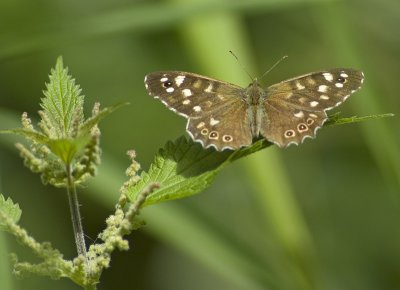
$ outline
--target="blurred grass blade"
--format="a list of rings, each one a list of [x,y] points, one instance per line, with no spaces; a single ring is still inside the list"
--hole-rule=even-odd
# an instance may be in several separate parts
[[[0,36],[2,43],[7,44],[0,47],[0,59],[8,58],[19,54],[30,53],[37,51],[47,50],[54,47],[64,47],[69,44],[74,43],[79,43],[83,40],[91,38],[113,34],[126,33],[130,34],[135,31],[144,31],[180,25],[184,21],[195,16],[224,11],[260,12],[262,10],[268,11],[301,5],[305,3],[324,3],[336,0],[276,0],[272,1],[258,0],[234,1],[227,0],[225,1],[215,1],[193,2],[188,5],[177,5],[172,2],[169,3],[159,2],[155,4],[146,2],[127,6],[100,14],[96,11],[91,15],[86,15],[80,18],[68,17],[69,22],[59,23],[53,23],[59,27],[52,26],[43,28],[39,25],[35,26],[34,17],[31,19],[33,23],[30,22],[30,27],[21,29],[19,25],[8,24],[7,32]],[[28,21],[25,19],[18,19],[15,21]]]
[[[8,239],[6,239],[5,233],[0,231],[0,269],[1,285],[2,289],[6,289],[10,290],[17,289],[13,284],[13,280],[15,280],[15,278],[12,273],[11,261],[10,256],[10,250],[8,246]]]
[[[357,96],[352,99],[355,109],[359,114],[368,115],[375,112],[380,112],[391,111],[391,108],[384,108],[384,104],[382,98],[378,99],[378,95],[373,89],[374,84],[369,82],[369,71],[374,72],[375,68],[369,67],[368,62],[363,62],[370,56],[363,56],[363,50],[358,47],[357,38],[353,38],[352,35],[358,35],[354,30],[355,25],[352,21],[352,17],[344,6],[333,6],[327,10],[316,7],[313,14],[321,31],[321,37],[324,37],[324,42],[329,45],[331,58],[335,58],[337,62],[346,65],[352,65],[363,70],[366,77],[363,87],[359,92]],[[369,122],[361,125],[362,131],[370,151],[379,167],[382,174],[394,190],[395,192],[399,192],[400,184],[400,145],[395,138],[396,132],[390,122]]]

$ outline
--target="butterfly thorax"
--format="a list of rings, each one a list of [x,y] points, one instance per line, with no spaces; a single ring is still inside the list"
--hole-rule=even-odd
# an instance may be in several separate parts
[[[258,106],[266,96],[265,90],[260,86],[257,80],[258,79],[254,79],[252,83],[249,84],[245,91],[245,95],[246,101],[247,102],[249,106]]]
[[[245,90],[244,98],[245,98],[248,105],[247,111],[247,115],[251,131],[253,137],[258,137],[260,134],[260,129],[262,119],[265,114],[264,113],[263,106],[261,105],[266,97],[266,92],[260,85],[256,78],[248,86]]]

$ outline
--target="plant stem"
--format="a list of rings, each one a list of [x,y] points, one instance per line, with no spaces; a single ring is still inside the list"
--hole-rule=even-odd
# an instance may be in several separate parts
[[[70,208],[72,224],[73,224],[73,228],[78,255],[83,255],[87,259],[86,245],[85,244],[84,235],[79,208],[79,204],[75,185],[73,181],[71,165],[69,162],[66,166],[67,178],[67,190]]]

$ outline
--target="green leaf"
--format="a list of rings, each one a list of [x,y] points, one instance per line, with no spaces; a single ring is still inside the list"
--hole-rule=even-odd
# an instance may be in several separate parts
[[[201,145],[185,138],[183,135],[174,142],[168,142],[156,155],[148,173],[143,172],[138,183],[128,190],[127,195],[132,200],[152,182],[156,182],[160,184],[160,189],[156,190],[148,196],[144,205],[147,205],[163,201],[186,197],[199,192],[203,190],[210,185],[219,171],[227,164],[231,161],[257,151],[271,144],[261,140],[249,147],[236,151],[227,150],[219,152],[212,148],[204,150]]]
[[[36,131],[27,113],[23,113],[21,118],[22,128],[4,130],[0,130],[0,134],[15,134],[25,137],[29,141],[29,147],[22,144],[16,144],[26,165],[34,172],[40,173],[44,183],[49,183],[57,187],[66,185],[66,165],[71,165],[73,169],[73,177],[76,184],[82,183],[90,177],[95,175],[97,166],[100,162],[100,150],[99,145],[100,131],[97,124],[110,114],[127,103],[121,103],[100,110],[100,104],[96,103],[92,111],[92,116],[85,121],[83,111],[84,97],[79,86],[75,84],[75,80],[68,74],[68,69],[64,68],[62,57],[59,57],[49,77],[50,81],[46,86],[45,96],[42,100],[41,106],[44,110],[38,111],[41,119],[38,125],[41,131]]]
[[[224,166],[233,161],[258,151],[273,144],[263,139],[259,140],[250,146],[236,151],[226,150],[219,152],[212,148],[205,149],[199,144],[182,136],[174,142],[169,141],[156,155],[154,160],[148,172],[142,172],[140,181],[126,190],[129,200],[134,201],[139,193],[146,189],[147,186],[152,183],[157,183],[161,186],[146,198],[144,205],[148,205],[170,200],[186,197],[200,192],[210,185],[218,173]],[[391,114],[378,115],[362,117],[339,118],[337,114],[331,117],[326,123],[326,125],[344,124],[357,122],[391,116]]]
[[[6,200],[2,194],[0,194],[0,230],[4,230],[3,231],[7,230],[7,228],[6,223],[4,219],[7,218],[11,220],[12,222],[17,223],[20,219],[22,213],[20,208],[18,204],[14,204],[10,198]]]
[[[330,116],[329,115],[329,120],[323,125],[325,126],[342,125],[344,124],[355,123],[370,120],[379,119],[389,117],[394,117],[395,115],[391,113],[382,114],[365,116],[361,117],[354,116],[352,117],[340,118],[340,113],[337,113]]]
[[[159,182],[160,188],[147,197],[145,205],[156,203],[162,201],[170,200],[180,198],[194,194],[200,191],[208,186],[214,178],[219,168],[221,168],[231,153],[230,151],[217,152],[212,149],[203,150],[201,145],[189,140],[182,136],[174,142],[169,142],[156,154],[155,159],[150,168],[148,173],[143,172],[141,176],[141,180],[127,192],[128,197],[132,200],[152,182]]]
[[[0,130],[0,134],[13,134],[22,136],[26,138],[40,144],[46,144],[49,142],[49,138],[43,134],[36,131],[24,128],[14,128],[16,129]]]
[[[82,151],[90,141],[90,136],[88,135],[82,137],[78,137],[74,139],[66,139],[50,140],[47,144],[52,152],[61,159],[64,164],[70,164],[74,157]]]
[[[84,96],[80,95],[81,91],[80,86],[75,84],[75,80],[68,74],[68,69],[63,67],[63,61],[61,56],[57,60],[55,68],[51,70],[51,73],[49,77],[50,81],[46,86],[46,90],[44,92],[45,97],[42,100],[41,107],[43,108],[46,121],[50,139],[62,139],[72,137],[74,137],[75,125],[83,122],[83,108]]]

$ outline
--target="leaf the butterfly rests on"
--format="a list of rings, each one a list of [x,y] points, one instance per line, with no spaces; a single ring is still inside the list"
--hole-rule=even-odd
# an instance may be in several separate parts
[[[252,144],[253,139],[263,137],[281,147],[302,143],[307,137],[314,138],[317,131],[327,119],[326,111],[338,106],[361,86],[364,76],[362,72],[354,69],[339,68],[311,73],[280,82],[263,89],[255,78],[246,88],[192,73],[176,71],[153,72],[145,76],[145,85],[149,94],[155,98],[159,99],[171,110],[188,119],[186,130],[193,140],[199,142],[206,148],[213,146],[216,150],[235,149]]]

